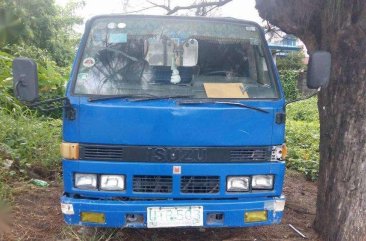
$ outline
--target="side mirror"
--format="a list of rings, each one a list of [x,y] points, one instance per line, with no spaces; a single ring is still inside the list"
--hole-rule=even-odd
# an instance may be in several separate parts
[[[308,66],[307,77],[307,85],[309,89],[317,89],[324,86],[328,83],[330,77],[331,65],[331,55],[329,52],[323,51],[318,51],[311,54]]]
[[[39,95],[38,94],[38,81],[37,66],[35,62],[31,59],[25,58],[16,58],[13,62],[13,83],[14,93],[15,97],[21,101],[28,102],[33,102],[38,99]]]

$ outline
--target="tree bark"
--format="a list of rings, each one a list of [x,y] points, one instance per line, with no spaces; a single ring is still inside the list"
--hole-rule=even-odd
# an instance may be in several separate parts
[[[317,211],[314,226],[324,240],[335,241],[347,240],[354,241],[366,241],[366,235],[366,1],[358,0],[256,0],[258,9],[261,16],[288,33],[294,34],[302,39],[310,51],[323,49],[332,53],[332,72],[329,84],[320,91],[318,102],[320,121],[320,165],[318,190]]]
[[[357,29],[351,27],[343,33],[338,35],[338,39],[334,39],[331,43],[332,61],[332,79],[327,88],[320,92],[318,103],[320,118],[320,165],[317,210],[315,225],[316,229],[328,240],[366,240],[366,97],[366,35],[359,33]]]

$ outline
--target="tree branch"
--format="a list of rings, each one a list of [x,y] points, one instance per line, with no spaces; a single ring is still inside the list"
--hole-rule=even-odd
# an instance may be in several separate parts
[[[206,15],[212,11],[218,8],[219,7],[221,6],[215,6],[211,8],[206,11]]]
[[[158,4],[148,0],[146,2],[150,3],[150,4],[154,6],[152,7],[157,7],[162,8],[168,12],[171,11],[169,4],[170,5],[169,3],[168,6],[167,6],[163,4]]]
[[[268,36],[270,41],[274,38],[275,35],[280,38],[283,39],[283,36],[281,34],[285,33],[284,32],[280,30],[277,26],[273,25],[267,20],[265,20],[266,22],[265,30],[265,34]]]
[[[311,50],[319,47],[321,40],[321,17],[320,12],[323,2],[318,0],[256,0],[256,7],[258,10],[261,17],[267,20],[272,24],[279,27],[283,31],[289,34],[293,34],[299,37],[306,45]]]
[[[127,14],[136,13],[143,12],[143,11],[151,9],[156,8],[156,6],[150,6],[148,7],[132,11],[126,12],[123,14]]]
[[[186,6],[176,6],[173,8],[163,4],[158,4],[148,0],[147,2],[151,4],[156,7],[162,8],[167,11],[166,15],[171,15],[179,11],[184,10],[188,10],[201,8],[210,7],[220,7],[232,1],[233,0],[220,0],[212,2],[203,2]]]

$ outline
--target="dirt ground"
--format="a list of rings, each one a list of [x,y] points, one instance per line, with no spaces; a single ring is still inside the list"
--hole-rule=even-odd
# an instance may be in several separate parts
[[[69,227],[63,223],[59,202],[59,197],[62,192],[62,186],[56,185],[46,188],[42,188],[36,187],[30,184],[19,184],[14,187],[15,193],[11,213],[8,219],[11,231],[5,236],[0,236],[0,240],[9,241],[37,240],[58,241],[72,241],[77,240],[84,241],[104,241],[121,240],[135,241],[175,240],[179,241],[186,240],[206,240],[247,241],[305,240],[292,230],[288,225],[291,224],[307,236],[307,240],[319,240],[312,227],[313,220],[315,216],[316,193],[317,193],[316,183],[306,181],[302,175],[295,172],[288,172],[286,178],[284,192],[287,198],[286,208],[282,224],[265,227],[246,228],[214,229],[178,229],[174,228],[155,230],[147,229],[141,230],[127,229],[123,230],[109,229],[89,229],[77,227]]]

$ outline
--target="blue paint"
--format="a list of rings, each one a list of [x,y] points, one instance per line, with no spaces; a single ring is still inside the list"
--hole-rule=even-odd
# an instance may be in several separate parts
[[[204,207],[204,227],[243,227],[268,225],[280,222],[284,212],[269,210],[267,222],[244,223],[244,211],[264,210],[266,203],[276,200],[283,200],[282,192],[285,170],[285,162],[243,163],[134,163],[85,160],[63,160],[64,195],[60,202],[73,204],[75,215],[64,215],[66,223],[73,225],[146,228],[146,208],[153,206],[184,206],[199,205]],[[270,52],[266,43],[265,50],[266,60],[276,82],[280,95],[280,99],[242,100],[243,104],[264,109],[267,113],[239,107],[220,104],[179,105],[176,100],[161,100],[134,102],[122,99],[89,102],[87,96],[78,96],[72,94],[73,82],[76,78],[77,68],[88,37],[84,35],[75,59],[66,94],[76,112],[76,120],[69,120],[64,117],[63,128],[63,140],[67,142],[105,144],[195,147],[210,146],[224,147],[237,146],[271,146],[284,144],[285,124],[275,124],[275,114],[284,111],[284,95],[280,82],[278,72],[270,56]],[[195,175],[220,176],[220,192],[213,194],[180,194],[180,175],[173,175],[173,193],[135,193],[132,189],[132,175],[172,175],[172,168],[177,165],[181,166],[183,175]],[[125,192],[87,191],[78,189],[73,186],[73,177],[75,172],[103,174],[126,174],[126,188]],[[253,191],[245,193],[227,193],[226,188],[226,176],[245,175],[251,176],[256,174],[270,174],[275,176],[274,189],[269,191]],[[80,222],[81,211],[102,212],[106,214],[106,224],[100,225]],[[126,224],[125,214],[143,214],[145,221],[141,224]],[[224,221],[216,223],[207,223],[206,216],[214,212],[224,213]],[[114,198],[120,197],[140,199],[147,198],[159,198],[164,199],[159,201],[119,201]],[[112,37],[109,41],[127,41],[127,36],[118,34]]]
[[[73,133],[65,132],[65,138],[69,141],[85,143],[143,145],[186,146],[234,146],[257,145],[275,145],[284,143],[283,134],[284,126],[276,124],[274,120],[275,110],[284,105],[279,101],[245,101],[249,105],[259,107],[270,112],[266,113],[234,106],[205,104],[188,106],[180,106],[173,100],[167,100],[140,102],[132,102],[120,99],[107,101],[88,102],[86,97],[79,97],[80,104],[76,106],[79,115],[78,121],[73,128]],[[278,135],[272,136],[274,127],[279,129]]]

